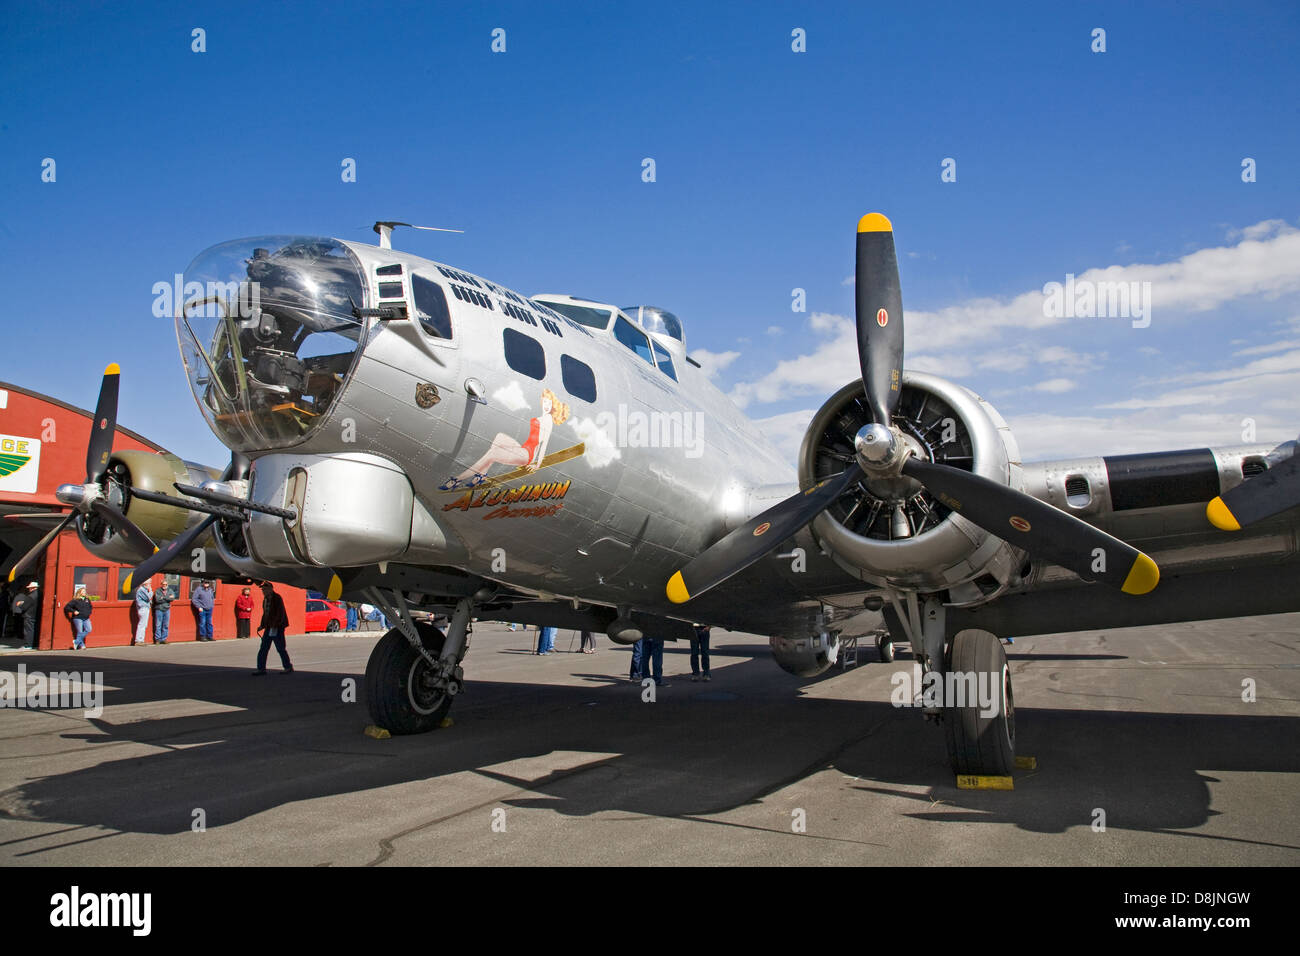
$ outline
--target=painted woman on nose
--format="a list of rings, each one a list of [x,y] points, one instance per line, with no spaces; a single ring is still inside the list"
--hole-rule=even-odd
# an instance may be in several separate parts
[[[569,417],[570,407],[559,399],[551,389],[544,389],[541,395],[541,415],[530,420],[528,437],[521,443],[506,433],[498,433],[487,452],[469,468],[443,484],[439,490],[450,490],[460,487],[472,487],[486,480],[488,470],[495,464],[504,464],[531,472],[536,471],[545,456],[548,443],[555,425],[563,424]]]

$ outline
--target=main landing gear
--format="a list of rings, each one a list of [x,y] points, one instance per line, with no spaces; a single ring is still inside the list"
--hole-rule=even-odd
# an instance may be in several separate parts
[[[460,664],[469,646],[470,625],[473,603],[470,598],[461,599],[451,617],[445,633],[431,623],[414,622],[399,591],[394,593],[392,602],[376,589],[368,589],[367,596],[397,623],[375,646],[368,661],[365,676],[365,689],[370,715],[375,724],[396,736],[428,732],[440,726],[464,685],[463,671]]]
[[[927,719],[942,723],[952,770],[958,775],[1009,776],[1015,765],[1015,713],[1010,670],[999,638],[988,631],[969,629],[958,632],[950,641],[945,639],[945,608],[938,596],[930,595],[919,602],[916,594],[891,595],[892,604],[913,651],[923,670],[923,711]],[[886,643],[893,643],[885,636],[880,643],[882,660],[893,659],[885,657]]]

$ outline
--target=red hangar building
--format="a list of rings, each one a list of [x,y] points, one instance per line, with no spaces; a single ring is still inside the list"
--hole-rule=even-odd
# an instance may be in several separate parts
[[[53,494],[60,483],[84,481],[86,450],[94,413],[15,385],[0,382],[0,516],[0,579],[6,579],[13,564],[70,511]],[[130,644],[134,633],[133,599],[118,599],[119,582],[132,567],[110,563],[89,551],[71,527],[53,541],[41,559],[5,589],[0,617],[0,646],[22,644],[18,621],[7,611],[15,591],[34,578],[41,587],[37,647],[43,650],[72,648],[73,629],[62,608],[82,584],[94,606],[88,648]],[[191,590],[201,579],[171,574],[152,577],[151,588],[167,585],[173,592],[168,641],[194,641],[198,620],[190,605]],[[220,640],[236,636],[235,600],[244,585],[214,582],[213,635]],[[276,584],[285,601],[291,634],[305,632],[305,592]],[[113,451],[132,449],[158,453],[166,450],[138,434],[117,425]],[[262,597],[254,587],[253,636],[261,613]],[[145,642],[153,641],[151,616]]]

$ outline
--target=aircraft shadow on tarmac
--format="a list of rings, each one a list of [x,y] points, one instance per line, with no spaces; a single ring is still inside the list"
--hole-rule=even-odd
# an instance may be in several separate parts
[[[67,746],[42,747],[39,753],[99,753],[96,766],[26,781],[0,794],[0,817],[159,835],[189,831],[194,809],[203,807],[209,827],[226,825],[281,805],[468,772],[523,785],[528,793],[496,801],[509,806],[540,806],[575,818],[610,810],[669,819],[717,814],[764,799],[814,773],[830,768],[847,777],[846,786],[916,801],[908,815],[933,822],[999,822],[1043,833],[1090,825],[1094,808],[1105,808],[1108,828],[1166,831],[1197,827],[1211,817],[1208,771],[1296,773],[1300,768],[1292,718],[1158,714],[1031,708],[1018,710],[1019,750],[1038,757],[1040,770],[1019,774],[1014,793],[960,791],[954,788],[941,731],[926,724],[914,710],[893,708],[887,701],[838,700],[802,695],[799,688],[839,677],[838,669],[814,681],[798,681],[774,668],[765,647],[754,645],[755,658],[719,669],[712,684],[695,685],[679,673],[650,705],[635,684],[565,686],[473,680],[452,712],[454,727],[426,735],[375,741],[360,733],[369,721],[364,703],[341,702],[341,674],[304,672],[253,680],[245,668],[201,667],[77,656],[77,668],[104,670],[106,707],[190,698],[238,709],[111,724],[112,710],[93,723],[103,734],[57,733]],[[500,765],[558,751],[593,754],[590,764],[521,782]],[[574,662],[575,668],[610,663],[617,674],[628,659],[605,655]],[[788,826],[789,809],[777,806],[774,827]],[[0,843],[0,853],[24,856],[23,848]],[[864,815],[882,803],[864,800]],[[144,754],[136,743],[161,748]]]

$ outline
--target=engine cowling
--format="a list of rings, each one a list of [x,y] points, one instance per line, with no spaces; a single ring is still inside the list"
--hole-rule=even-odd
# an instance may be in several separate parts
[[[827,552],[847,572],[870,584],[930,592],[948,590],[950,603],[968,605],[988,601],[1019,580],[1025,560],[1024,553],[952,512],[914,480],[902,476],[890,479],[865,478],[812,522],[812,532]],[[905,371],[894,421],[918,455],[1024,490],[1019,450],[1007,424],[992,406],[968,389],[934,375]],[[836,392],[815,415],[805,435],[799,458],[799,477],[804,486],[841,471],[854,455],[853,435],[870,420],[860,381],[853,381]]]
[[[171,454],[128,449],[114,452],[108,463],[105,486],[105,496],[156,543],[171,540],[204,518],[202,514],[142,499],[131,494],[124,489],[135,488],[181,498],[172,485],[176,482],[198,485],[215,477],[213,471],[201,465],[184,461]],[[119,538],[112,528],[96,515],[91,514],[78,523],[80,535],[88,548],[101,557],[127,564],[135,564],[140,559]]]

